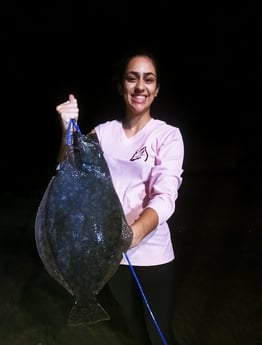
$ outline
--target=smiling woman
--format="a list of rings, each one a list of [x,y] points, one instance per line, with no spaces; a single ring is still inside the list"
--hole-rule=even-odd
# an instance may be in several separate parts
[[[127,56],[119,62],[116,76],[117,88],[122,97],[125,108],[121,119],[109,120],[94,126],[94,131],[97,136],[110,171],[115,189],[122,205],[127,222],[132,229],[133,235],[132,241],[116,272],[108,283],[109,288],[121,307],[129,328],[137,345],[159,345],[164,340],[170,345],[176,345],[172,325],[174,309],[175,255],[168,220],[173,215],[178,192],[182,181],[184,150],[183,140],[179,128],[169,124],[151,114],[151,106],[158,95],[160,86],[158,72],[158,67],[155,57],[149,52],[140,51]],[[68,118],[78,119],[79,113],[77,99],[71,94],[68,100],[56,107],[60,116],[63,132],[66,131]],[[162,340],[150,317],[144,307],[142,296],[131,273],[127,256],[137,273],[146,292],[149,303],[163,335]],[[62,160],[65,153],[65,135],[63,135],[58,159]]]

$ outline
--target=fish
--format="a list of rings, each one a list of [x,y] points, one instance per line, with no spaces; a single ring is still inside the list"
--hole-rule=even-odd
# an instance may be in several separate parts
[[[97,137],[96,133],[82,134],[78,126],[78,130],[73,131],[71,140],[65,158],[51,178],[44,192],[37,209],[34,228],[37,251],[43,264],[49,275],[73,296],[74,302],[68,317],[68,326],[90,325],[106,320],[110,320],[110,316],[98,300],[98,294],[113,276],[117,269],[124,254],[130,246],[133,235],[132,229],[128,224],[120,201],[114,187],[109,169]]]

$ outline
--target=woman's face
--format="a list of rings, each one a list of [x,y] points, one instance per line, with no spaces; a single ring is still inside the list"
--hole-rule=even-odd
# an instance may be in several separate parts
[[[157,81],[156,69],[152,61],[149,57],[143,56],[136,56],[131,59],[128,64],[123,78],[122,87],[121,91],[123,94],[127,109],[131,113],[135,115],[144,113],[149,111],[151,105],[158,93],[159,89]]]

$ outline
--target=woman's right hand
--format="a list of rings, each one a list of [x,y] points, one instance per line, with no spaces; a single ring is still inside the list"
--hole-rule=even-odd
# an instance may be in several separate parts
[[[77,122],[79,114],[79,110],[77,100],[72,93],[71,95],[70,93],[68,100],[58,105],[56,108],[57,113],[60,115],[60,120],[62,128],[63,133],[66,133],[70,120],[71,119],[75,119]]]

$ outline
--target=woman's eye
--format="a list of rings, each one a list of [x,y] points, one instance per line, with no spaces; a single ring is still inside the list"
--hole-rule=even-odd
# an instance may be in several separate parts
[[[136,78],[134,77],[128,77],[127,80],[129,82],[135,82],[136,80]]]

